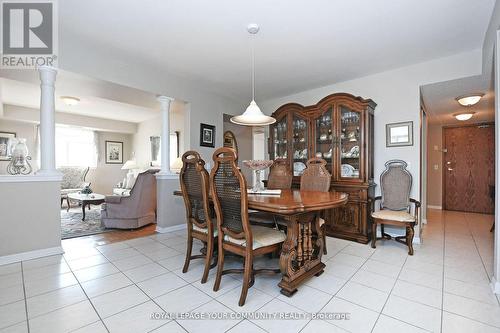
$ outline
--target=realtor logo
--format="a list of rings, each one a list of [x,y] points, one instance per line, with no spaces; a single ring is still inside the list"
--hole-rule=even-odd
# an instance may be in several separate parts
[[[1,16],[2,20],[1,29],[1,67],[4,68],[30,69],[45,65],[50,66],[56,66],[57,54],[56,56],[57,44],[57,29],[56,3],[50,0],[42,1],[23,1],[1,0]]]

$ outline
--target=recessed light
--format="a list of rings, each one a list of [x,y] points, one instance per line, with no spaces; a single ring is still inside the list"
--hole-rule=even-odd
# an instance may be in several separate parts
[[[452,115],[458,120],[461,121],[465,121],[471,119],[475,112],[463,112],[465,113],[460,113]]]
[[[60,98],[63,100],[66,105],[71,106],[77,105],[80,101],[80,99],[76,97],[68,96],[61,96]]]
[[[480,101],[479,100],[485,95],[481,93],[475,93],[473,94],[465,95],[457,97],[456,99],[459,104],[463,106],[471,106],[476,104]]]

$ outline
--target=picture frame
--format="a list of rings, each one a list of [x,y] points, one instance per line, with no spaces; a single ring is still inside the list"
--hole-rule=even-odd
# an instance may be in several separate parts
[[[408,121],[406,122],[402,122],[392,123],[386,124],[386,147],[394,147],[409,146],[413,146],[413,121]]]
[[[10,132],[0,131],[0,161],[7,161],[11,159],[9,155],[9,149],[11,139],[16,138],[16,133],[14,132]]]
[[[200,123],[200,146],[213,148],[215,147],[215,143],[216,127],[213,125],[211,125]]]
[[[105,163],[108,164],[123,164],[123,142],[115,141],[105,141]]]

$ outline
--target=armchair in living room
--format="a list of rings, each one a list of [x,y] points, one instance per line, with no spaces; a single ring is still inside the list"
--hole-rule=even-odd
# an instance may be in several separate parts
[[[156,223],[156,183],[155,174],[159,170],[148,170],[139,174],[129,196],[117,196],[119,195],[106,196],[105,202],[101,207],[101,222],[107,228],[131,229],[140,227],[152,223]]]
[[[62,167],[57,169],[63,174],[61,185],[61,207],[65,199],[69,210],[70,205],[69,202],[68,194],[77,192],[82,190],[85,185],[85,180],[87,175],[89,171],[89,167]]]

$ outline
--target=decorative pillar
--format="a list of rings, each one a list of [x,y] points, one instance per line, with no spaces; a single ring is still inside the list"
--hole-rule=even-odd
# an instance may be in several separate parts
[[[40,76],[41,85],[40,114],[40,170],[36,173],[39,175],[47,175],[45,176],[59,175],[56,169],[55,156],[55,82],[57,71],[55,68],[47,66],[42,66],[38,68]]]
[[[161,147],[161,169],[158,175],[171,175],[170,166],[170,158],[169,154],[170,140],[170,118],[169,120],[170,105],[173,98],[165,96],[158,96],[157,100],[160,102],[160,106],[162,117]]]

